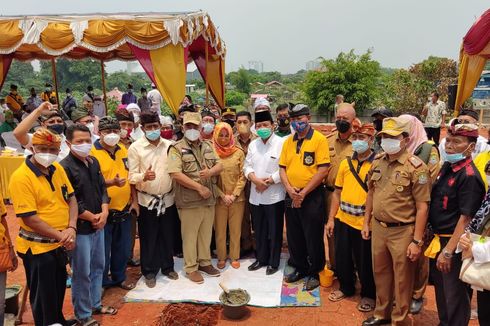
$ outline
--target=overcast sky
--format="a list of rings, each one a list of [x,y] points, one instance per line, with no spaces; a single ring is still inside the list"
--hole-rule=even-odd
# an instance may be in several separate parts
[[[356,50],[359,54],[372,47],[374,58],[386,67],[407,67],[431,55],[442,56],[457,59],[462,38],[473,23],[489,6],[489,0],[302,0],[296,1],[282,0],[159,0],[117,0],[46,1],[34,0],[3,1],[0,10],[1,15],[26,14],[47,14],[109,12],[140,12],[145,11],[164,12],[204,10],[209,13],[227,46],[227,71],[236,70],[242,66],[248,68],[248,60],[261,60],[265,71],[277,71],[289,73],[304,69],[306,62],[318,57],[333,58],[341,51]],[[125,68],[125,64],[111,64],[110,70]]]

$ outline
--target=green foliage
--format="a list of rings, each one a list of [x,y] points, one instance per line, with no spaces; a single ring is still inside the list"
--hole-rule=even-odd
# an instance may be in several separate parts
[[[239,92],[249,95],[251,91],[251,78],[249,72],[243,68],[240,68],[237,72],[233,72],[229,74],[228,75],[228,81],[233,85],[234,85]]]
[[[139,93],[140,89],[144,86],[147,90],[151,90],[151,81],[148,76],[144,73],[135,73],[129,74],[123,71],[119,71],[111,74],[107,77],[106,82],[106,86],[108,91],[109,91],[117,87],[119,90],[124,92],[127,88],[127,84],[131,83],[133,85],[135,93]]]
[[[34,87],[40,93],[44,88],[44,83],[38,79],[33,67],[30,62],[25,62],[14,60],[11,65],[1,93],[2,97],[6,96],[8,94],[11,84],[17,84],[19,93],[23,96],[28,96],[30,88]]]
[[[225,94],[226,105],[229,106],[234,106],[243,105],[244,101],[247,99],[248,95],[235,90],[228,90]]]
[[[323,59],[321,63],[321,69],[308,72],[303,85],[303,91],[308,105],[321,113],[325,113],[329,110],[333,109],[336,95],[343,94],[347,102],[355,102],[358,110],[369,108],[379,96],[379,85],[381,77],[381,70],[378,62],[371,59],[371,50],[361,55],[356,55],[352,49],[349,53],[340,53],[336,59],[330,60]]]

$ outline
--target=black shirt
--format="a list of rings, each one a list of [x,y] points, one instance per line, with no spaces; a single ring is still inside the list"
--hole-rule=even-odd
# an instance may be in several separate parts
[[[470,158],[464,160],[453,164],[445,162],[432,189],[431,196],[431,201],[429,211],[429,222],[435,234],[452,234],[458,222],[461,215],[473,217],[479,209],[485,194],[485,187],[479,172]]]
[[[95,157],[89,156],[87,159],[88,166],[83,162],[77,158],[71,152],[68,156],[60,162],[65,170],[70,181],[74,189],[78,205],[78,214],[80,215],[86,210],[94,214],[102,213],[102,204],[109,203],[109,199],[106,186],[105,181],[101,172],[99,162]],[[96,232],[89,221],[78,218],[77,225],[78,234],[88,234]]]

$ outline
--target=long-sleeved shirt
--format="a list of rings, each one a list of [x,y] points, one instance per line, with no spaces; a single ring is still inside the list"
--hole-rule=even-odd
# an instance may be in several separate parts
[[[138,99],[137,103],[140,108],[142,113],[150,111],[150,110],[152,106],[152,102],[147,96],[146,98],[142,97]]]
[[[234,195],[237,202],[245,200],[244,189],[246,182],[243,172],[243,168],[244,164],[245,156],[242,150],[240,148],[228,157],[220,158],[220,162],[223,164],[223,169],[219,176],[218,181],[218,192],[221,197],[222,194],[229,195]],[[221,198],[220,201],[222,203]]]
[[[98,160],[94,157],[89,156],[86,160],[86,163],[77,158],[71,153],[59,163],[63,167],[70,181],[74,188],[78,206],[78,213],[79,215],[87,211],[97,214],[102,212],[102,204],[108,204],[110,200],[107,192],[107,188],[100,167]],[[89,234],[95,231],[90,222],[79,218],[77,221],[77,234]]]
[[[262,139],[259,138],[252,141],[249,146],[244,166],[244,171],[245,177],[249,178],[250,173],[254,173],[257,178],[265,178],[272,177],[274,184],[270,185],[264,192],[260,193],[256,191],[256,186],[252,183],[249,202],[254,205],[267,205],[274,204],[285,199],[285,189],[280,179],[279,170],[279,160],[285,138],[272,134],[265,144]]]
[[[161,138],[159,143],[156,147],[148,141],[146,137],[142,137],[131,144],[128,150],[129,180],[130,184],[134,184],[138,192],[138,203],[147,208],[153,198],[151,195],[161,196],[167,194],[165,198],[165,207],[171,207],[174,203],[174,196],[172,192],[172,180],[167,169],[167,154],[168,148],[172,145],[171,141]],[[155,180],[149,181],[143,181],[145,173],[151,165],[151,170],[155,172]]]
[[[121,103],[124,104],[137,103],[137,96],[132,93],[124,93],[122,96],[122,98]]]

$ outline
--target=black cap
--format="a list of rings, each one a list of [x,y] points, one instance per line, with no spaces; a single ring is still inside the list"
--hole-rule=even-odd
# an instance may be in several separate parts
[[[462,109],[459,113],[458,116],[462,116],[467,115],[465,116],[470,116],[476,120],[479,120],[479,116],[477,112],[474,110],[468,108],[464,108],[466,109]]]
[[[222,112],[221,114],[222,116],[229,115],[236,115],[236,109],[231,107],[226,107]]]
[[[269,121],[273,122],[273,119],[271,114],[270,111],[266,110],[262,110],[264,111],[259,111],[255,112],[255,116],[254,119],[256,123],[260,122]]]
[[[296,117],[304,115],[308,115],[310,114],[310,110],[308,106],[304,104],[298,104],[289,110],[289,113],[290,117]]]
[[[390,109],[386,108],[377,108],[372,112],[371,117],[374,117],[376,115],[380,115],[386,118],[387,117],[393,117],[393,113]]]

